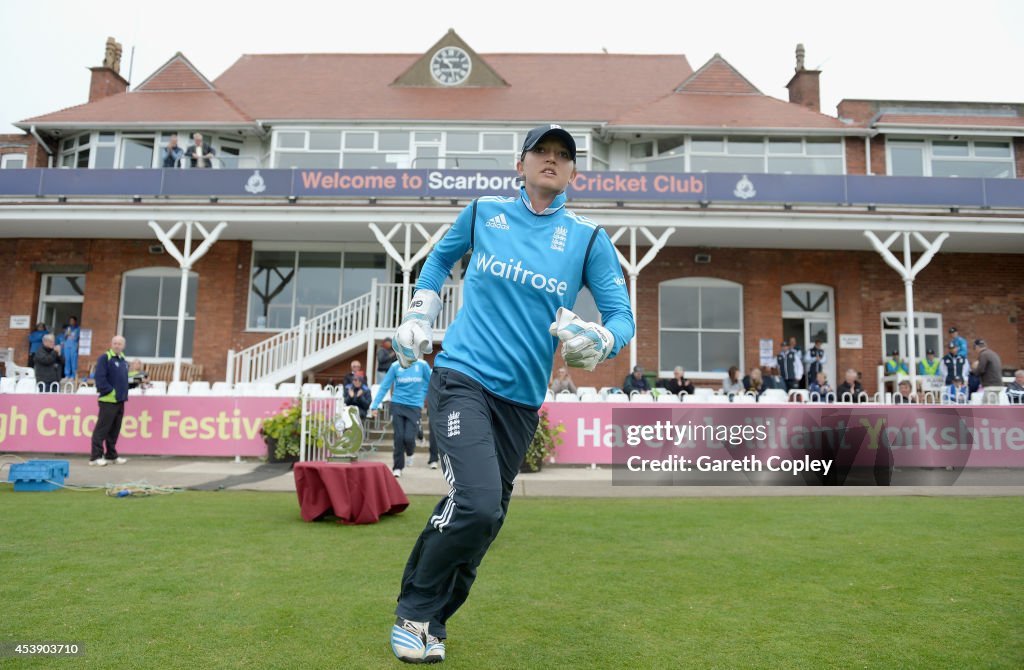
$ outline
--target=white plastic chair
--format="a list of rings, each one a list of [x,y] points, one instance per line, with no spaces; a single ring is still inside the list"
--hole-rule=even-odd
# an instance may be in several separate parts
[[[580,400],[576,394],[566,391],[559,393],[555,395],[554,400],[556,402],[562,403],[563,402],[579,402]]]
[[[228,396],[232,394],[232,390],[229,383],[225,381],[217,381],[211,386],[210,395],[217,396]]]
[[[307,395],[311,395],[319,393],[323,390],[323,386],[318,383],[303,383],[301,387],[301,393]]]
[[[604,402],[617,403],[625,403],[629,401],[629,397],[624,394],[620,393],[610,393],[602,397]]]
[[[639,392],[635,392],[630,395],[629,402],[654,402],[654,397],[651,393]]]
[[[669,393],[665,393],[657,396],[656,402],[660,403],[677,404],[681,402],[679,397],[673,394]]]
[[[602,399],[600,395],[596,393],[590,393],[579,396],[579,402],[600,402]]]
[[[298,397],[300,393],[300,386],[293,382],[285,382],[277,385],[277,395],[284,397]]]
[[[252,397],[274,397],[276,394],[276,389],[275,384],[259,382],[257,383],[252,383],[246,390],[246,395]]]
[[[96,387],[90,386],[82,386],[77,389],[76,394],[81,395],[98,395],[98,391]]]
[[[207,396],[211,395],[211,387],[209,382],[205,381],[194,381],[189,386],[189,395],[198,396]]]
[[[695,387],[693,396],[700,398],[704,402],[714,402],[715,391],[713,389],[705,387]]]
[[[805,389],[792,389],[788,395],[788,402],[807,403],[809,400],[809,391]]]
[[[146,390],[146,395],[166,395],[167,386],[167,382],[163,381],[154,381],[149,383],[149,386]]]
[[[972,393],[970,397],[970,405],[982,405],[984,398],[984,391],[977,391]],[[20,387],[20,381],[19,384]]]
[[[767,403],[785,403],[789,400],[786,392],[780,389],[773,389],[766,389],[758,402]]]
[[[25,394],[31,394],[38,393],[38,389],[35,378],[23,377],[17,381],[14,393]]]
[[[545,395],[544,402],[550,402],[554,401],[554,395],[551,391],[550,389],[546,391]]]
[[[15,379],[11,377],[2,377],[0,380],[0,393],[14,393],[17,383]]]
[[[591,386],[583,386],[578,388],[577,386],[576,395],[581,398],[588,395],[598,395],[598,388]]]
[[[754,404],[757,402],[757,398],[755,396],[747,394],[739,394],[733,397],[733,403],[742,404]]]
[[[173,381],[168,384],[166,391],[166,395],[173,396],[184,396],[188,395],[189,389],[189,383],[184,381]]]

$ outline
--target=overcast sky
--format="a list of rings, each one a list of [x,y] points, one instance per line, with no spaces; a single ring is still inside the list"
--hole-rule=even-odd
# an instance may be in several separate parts
[[[122,74],[127,77],[133,48],[132,84],[138,83],[180,50],[212,81],[244,53],[359,52],[423,53],[451,27],[478,53],[511,52],[650,53],[685,55],[695,70],[717,51],[766,94],[786,99],[785,85],[793,73],[795,44],[805,43],[808,67],[821,68],[822,111],[833,115],[841,98],[868,98],[1024,102],[1024,0],[955,0],[866,2],[731,0],[705,3],[634,0],[613,3],[518,0],[498,3],[462,0],[390,0],[371,2],[292,0],[277,3],[196,1],[108,0],[94,4],[75,0],[0,1],[0,132],[18,132],[10,123],[87,101],[90,66],[101,65],[106,37],[113,36],[123,44]]]

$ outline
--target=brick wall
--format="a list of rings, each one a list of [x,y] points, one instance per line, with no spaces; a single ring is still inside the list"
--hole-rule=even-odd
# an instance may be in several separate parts
[[[23,134],[0,134],[0,156],[7,154],[26,154],[26,168],[43,168],[48,166],[48,154],[31,134],[25,133]],[[52,143],[50,149],[54,151],[56,143]]]

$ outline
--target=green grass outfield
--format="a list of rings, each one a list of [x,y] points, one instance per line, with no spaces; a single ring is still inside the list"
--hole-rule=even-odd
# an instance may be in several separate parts
[[[486,557],[470,600],[449,623],[448,668],[1024,668],[1024,498],[795,497],[728,499],[515,499],[503,532]],[[218,668],[400,668],[387,645],[395,595],[406,556],[436,499],[416,496],[407,512],[366,527],[301,522],[295,494],[244,492],[185,492],[162,497],[115,499],[98,492],[15,493],[5,484],[0,491],[0,640],[84,642],[87,655],[73,659],[0,660],[3,667]]]

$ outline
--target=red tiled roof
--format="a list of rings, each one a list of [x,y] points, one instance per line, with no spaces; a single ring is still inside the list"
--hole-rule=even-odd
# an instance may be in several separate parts
[[[177,123],[187,126],[204,124],[211,125],[237,124],[248,125],[253,121],[216,91],[206,91],[142,92],[131,92],[111,96],[92,102],[25,120],[22,124],[50,125],[71,124],[142,124],[163,125]]]
[[[164,91],[187,90],[211,90],[213,86],[194,66],[190,61],[179,52],[135,89],[137,91]]]
[[[905,114],[883,114],[875,124],[896,124],[920,126],[961,127],[983,126],[988,127],[1024,127],[1024,117],[1010,116],[963,116],[919,114],[915,115]]]
[[[834,118],[815,112],[803,107],[764,95],[706,94],[684,92],[669,94],[652,103],[639,106],[611,120],[608,125],[612,128],[616,126],[636,127],[649,126],[662,127],[667,126],[733,129],[751,128],[846,129],[847,125]]]
[[[761,95],[760,91],[723,58],[719,54],[715,54],[708,62],[676,88],[678,92],[721,94],[754,94]]]
[[[252,117],[262,120],[297,119],[448,120],[533,121],[552,118],[567,121],[601,121],[614,116],[641,101],[655,99],[693,73],[684,55],[535,54],[480,54],[483,59],[510,85],[502,88],[442,88],[389,86],[421,55],[415,54],[287,54],[279,55],[244,55],[214,83]]]

